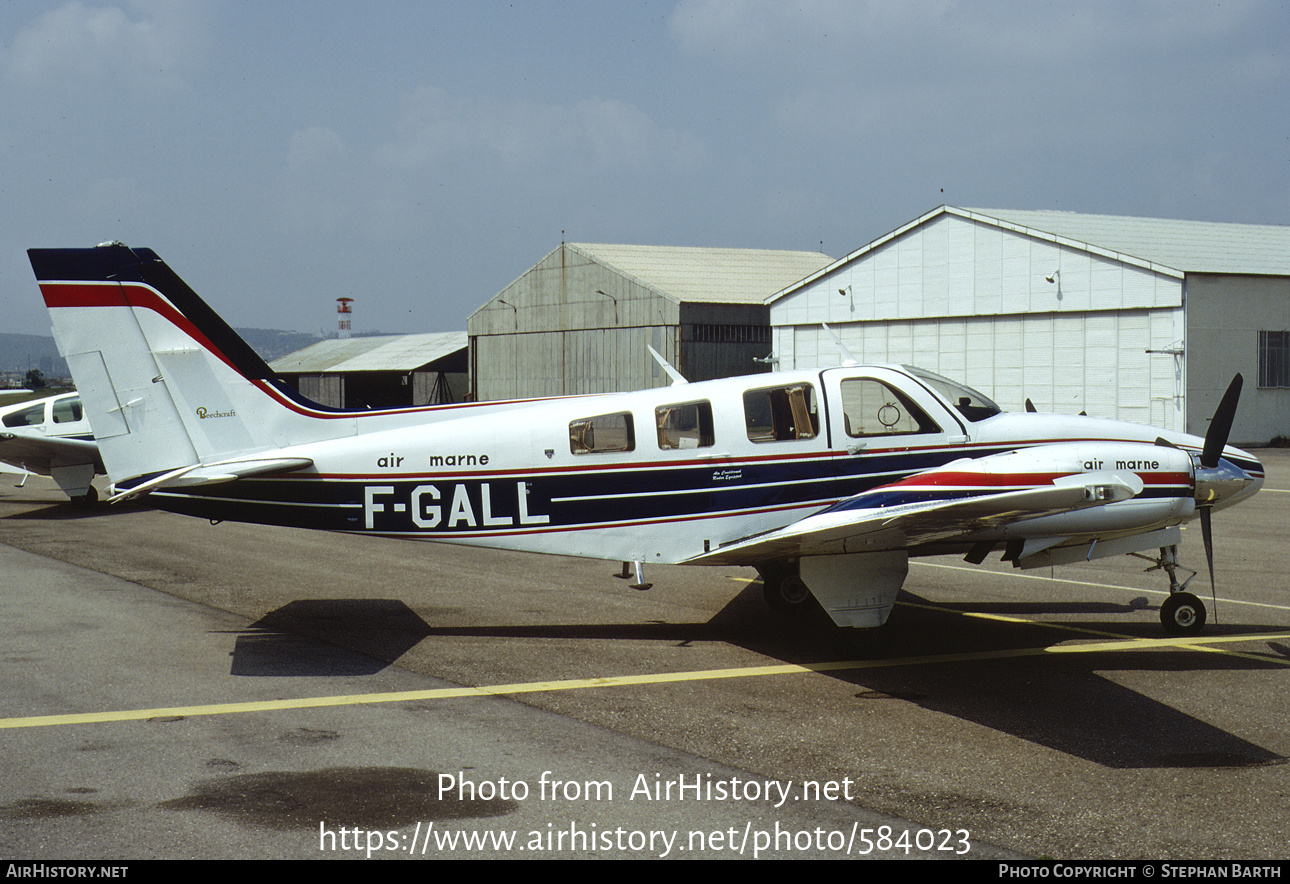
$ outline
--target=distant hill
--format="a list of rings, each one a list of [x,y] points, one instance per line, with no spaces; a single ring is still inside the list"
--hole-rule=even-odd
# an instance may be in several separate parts
[[[65,360],[60,356],[52,337],[26,334],[0,333],[0,373],[12,373],[25,374],[30,368],[37,368],[49,379],[68,377],[69,373]],[[319,339],[317,335],[291,331],[268,329],[244,329],[236,330],[267,363],[316,343]]]
[[[16,372],[24,374],[31,368],[39,369],[46,377],[62,377],[68,374],[66,363],[60,355],[52,337],[26,334],[0,333],[0,372]]]
[[[272,362],[277,359],[317,343],[320,339],[318,335],[292,331],[265,329],[240,328],[234,330],[267,362]]]

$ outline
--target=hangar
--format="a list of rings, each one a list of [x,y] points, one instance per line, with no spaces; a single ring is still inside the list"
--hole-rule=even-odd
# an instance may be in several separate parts
[[[765,360],[771,349],[767,297],[829,264],[833,259],[821,252],[563,243],[471,315],[468,322],[472,387],[479,400],[636,390],[668,384],[668,378],[648,353],[649,344],[689,379],[695,381],[769,370]]]
[[[355,337],[327,339],[274,361],[271,366],[276,373],[308,399],[327,406],[343,408],[368,408],[434,404],[459,401],[467,391],[467,342],[465,332]]]
[[[837,365],[840,352],[820,323],[828,323],[854,356],[864,362],[901,362],[929,368],[978,388],[1010,410],[1020,410],[1028,397],[1041,412],[1076,413],[1141,422],[1201,435],[1232,375],[1241,371],[1246,383],[1231,437],[1234,443],[1260,444],[1290,430],[1290,227],[1204,222],[1041,211],[974,209],[941,206],[781,290],[769,299],[775,354],[780,369]]]

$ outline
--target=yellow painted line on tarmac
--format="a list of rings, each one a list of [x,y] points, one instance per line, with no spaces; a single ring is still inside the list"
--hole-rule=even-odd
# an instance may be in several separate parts
[[[1186,646],[1192,650],[1221,654],[1290,667],[1290,658],[1276,658],[1261,654],[1252,654],[1214,646],[1227,640],[1242,642],[1263,638],[1274,640],[1283,637],[1279,635],[1247,635],[1202,637],[1201,643],[1196,643],[1195,638],[1171,637],[1157,640],[1137,639],[1127,639],[1117,633],[1053,621],[1044,621],[970,611],[950,610],[937,605],[908,602],[897,602],[897,604],[909,607],[951,613],[966,617],[1050,628],[1055,630],[1137,643],[1134,647],[1154,647],[1159,645],[1145,645],[1140,643],[1153,641],[1172,646]],[[1080,645],[1074,647],[1079,649],[1096,646]]]
[[[483,686],[217,704],[0,719],[0,729],[9,729],[259,712],[463,698],[515,696],[520,694],[713,680],[872,669],[1054,655],[1145,650],[1161,648],[1186,648],[1211,651],[1211,646],[1236,642],[1290,640],[1290,633],[1277,634],[1153,639],[1129,639],[1092,643],[876,660],[833,661],[809,664],[782,664],[748,667]],[[1282,662],[1275,659],[1260,657],[1264,662]]]
[[[989,575],[1008,578],[1041,581],[1051,583],[1063,583],[1087,587],[1112,589],[1139,594],[1166,596],[1170,593],[1166,590],[1156,590],[1065,578],[1059,578],[1040,574],[1018,573],[1014,571],[996,571],[978,568],[929,562],[919,562],[911,561],[910,564],[926,568],[942,569],[967,572],[977,575]],[[1218,600],[1224,604],[1242,605],[1280,610],[1290,610],[1290,605],[1283,605],[1257,602],[1241,599],[1224,597]],[[1204,602],[1209,600],[1206,596],[1200,596]]]
[[[1118,633],[1085,627],[1058,621],[1047,621],[955,609],[932,603],[920,603],[898,600],[895,605],[953,614],[960,616],[1032,626],[1039,626],[1055,630],[1118,640],[1124,640],[1124,636]],[[1155,592],[1110,584],[1103,584],[1024,574],[1012,574],[1005,572],[987,572],[1004,576],[1036,580],[1052,581],[1137,592]],[[1290,661],[1215,647],[1206,644],[1193,649],[1213,653],[1218,653],[1268,663],[1290,666]],[[915,563],[927,567],[969,571],[976,573],[983,573],[978,569],[933,563]],[[1258,603],[1247,603],[1280,609],[1286,606],[1264,605]],[[1179,639],[1165,639],[1167,643],[1177,643]],[[1234,640],[1248,640],[1244,637],[1230,637]],[[1259,635],[1252,635],[1249,639],[1257,639]],[[745,580],[731,576],[731,580]],[[1274,639],[1279,637],[1274,635],[1267,638]]]

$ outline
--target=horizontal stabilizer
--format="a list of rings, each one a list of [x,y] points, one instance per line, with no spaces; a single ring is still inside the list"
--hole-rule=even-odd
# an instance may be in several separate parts
[[[164,473],[134,487],[122,491],[109,499],[109,503],[118,503],[162,488],[187,487],[221,483],[263,474],[289,472],[305,469],[314,465],[310,458],[288,458],[242,458],[206,464],[197,464]]]

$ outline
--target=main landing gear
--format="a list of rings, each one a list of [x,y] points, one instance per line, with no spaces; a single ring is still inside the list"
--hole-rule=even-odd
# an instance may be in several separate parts
[[[817,610],[819,605],[798,572],[797,561],[789,563],[778,563],[761,565],[757,567],[763,581],[764,598],[770,608],[778,614],[800,617],[808,612]]]
[[[1131,554],[1154,563],[1153,567],[1146,570],[1164,570],[1170,579],[1170,595],[1161,606],[1160,617],[1165,632],[1172,635],[1195,635],[1201,632],[1206,622],[1206,608],[1200,599],[1185,589],[1197,573],[1180,565],[1177,556],[1177,546],[1160,547],[1160,555],[1154,558],[1136,553]],[[1179,584],[1177,570],[1187,571],[1189,576]]]

